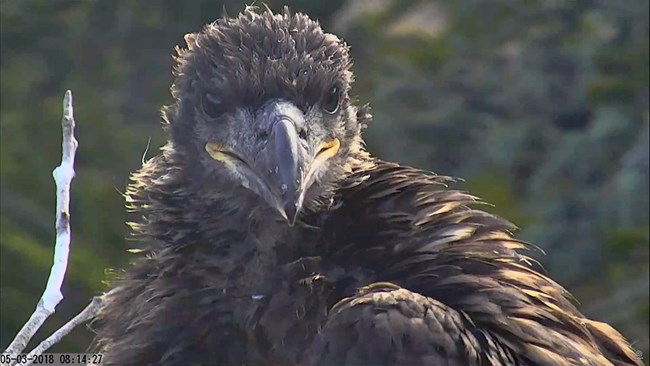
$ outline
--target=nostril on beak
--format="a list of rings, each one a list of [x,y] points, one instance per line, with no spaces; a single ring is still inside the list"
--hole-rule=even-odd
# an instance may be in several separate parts
[[[263,129],[259,129],[257,133],[257,137],[261,140],[267,140],[269,137],[269,132]]]

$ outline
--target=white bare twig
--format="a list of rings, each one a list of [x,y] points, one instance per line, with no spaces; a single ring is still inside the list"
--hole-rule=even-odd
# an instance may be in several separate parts
[[[45,340],[39,344],[36,348],[29,353],[26,358],[27,360],[34,360],[34,357],[40,355],[47,350],[53,345],[57,343],[77,326],[86,322],[89,320],[93,319],[103,304],[103,296],[95,296],[89,305],[80,313]],[[32,364],[32,361],[27,361],[29,362],[19,364],[16,366],[27,366]]]
[[[72,96],[70,91],[66,91],[63,103],[63,114],[62,127],[63,131],[62,158],[60,166],[54,169],[53,174],[56,185],[57,194],[56,217],[56,240],[54,254],[54,260],[45,290],[34,312],[9,346],[4,352],[8,354],[13,358],[24,350],[31,339],[49,316],[54,313],[56,307],[63,297],[61,292],[61,288],[65,275],[69,257],[70,235],[70,220],[69,207],[71,182],[75,174],[74,169],[74,160],[78,144],[74,136],[75,121],[73,115]]]
[[[34,357],[40,355],[46,351],[52,346],[60,341],[63,337],[67,335],[75,328],[79,325],[91,320],[95,318],[103,306],[106,298],[121,290],[123,287],[115,287],[110,291],[100,296],[95,296],[89,304],[77,315],[67,323],[60,328],[49,337],[38,345],[38,346],[27,355],[26,359],[31,360],[14,366],[27,366],[32,364]]]

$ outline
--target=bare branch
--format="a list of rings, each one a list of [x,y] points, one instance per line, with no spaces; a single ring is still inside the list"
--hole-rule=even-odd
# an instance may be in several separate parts
[[[56,240],[54,254],[54,260],[45,290],[34,312],[9,346],[4,352],[9,354],[12,359],[24,350],[31,339],[49,316],[54,313],[56,307],[62,299],[61,287],[66,273],[69,256],[70,235],[70,218],[69,209],[71,181],[74,177],[74,160],[78,144],[74,136],[75,121],[73,116],[72,95],[68,89],[65,94],[63,105],[63,118],[62,122],[63,136],[61,164],[52,172],[56,184],[57,196],[56,219]]]
[[[36,348],[29,353],[26,359],[28,360],[32,360],[25,363],[18,364],[17,366],[24,366],[31,365],[34,358],[36,356],[40,355],[47,350],[53,345],[57,343],[79,325],[84,323],[89,320],[93,319],[103,305],[104,296],[95,296],[89,305],[80,313],[45,340],[39,344]]]

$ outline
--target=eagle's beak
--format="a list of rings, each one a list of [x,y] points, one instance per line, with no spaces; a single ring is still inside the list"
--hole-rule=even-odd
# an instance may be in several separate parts
[[[304,117],[302,111],[289,102],[277,101],[267,105],[259,115],[262,120],[256,122],[268,131],[268,139],[257,155],[254,162],[244,158],[223,146],[210,143],[206,144],[206,150],[213,159],[220,161],[239,178],[245,187],[255,192],[261,197],[283,217],[289,225],[293,226],[302,207],[306,192],[315,180],[316,174],[326,161],[336,155],[340,146],[339,140],[335,139],[320,144],[314,149],[309,148],[307,141],[299,136],[298,131],[304,126]]]

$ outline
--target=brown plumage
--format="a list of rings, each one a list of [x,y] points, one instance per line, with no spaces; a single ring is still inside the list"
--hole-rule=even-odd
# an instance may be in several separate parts
[[[474,208],[478,198],[447,187],[453,179],[372,158],[364,149],[360,131],[371,118],[366,108],[354,106],[347,94],[352,80],[347,46],[304,15],[258,13],[249,8],[236,18],[224,18],[185,38],[189,48],[178,51],[175,85],[171,89],[177,103],[164,110],[171,141],[133,176],[127,194],[127,205],[143,217],[132,225],[141,254],[120,279],[93,326],[98,334],[93,348],[104,353],[105,364],[170,365],[209,364],[238,365],[640,365],[626,339],[608,325],[586,319],[573,305],[568,293],[521,252],[532,247],[511,237],[512,223]]]

